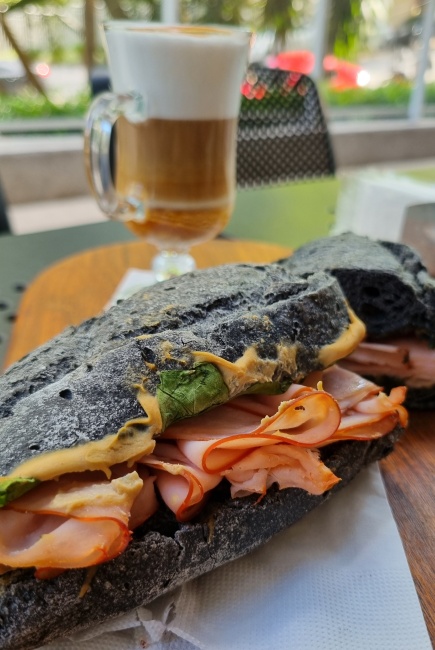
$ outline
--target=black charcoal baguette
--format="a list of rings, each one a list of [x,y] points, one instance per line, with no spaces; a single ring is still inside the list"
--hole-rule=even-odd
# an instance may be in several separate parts
[[[367,333],[369,337],[378,339],[386,336],[414,332],[425,336],[435,345],[435,279],[430,276],[418,255],[414,250],[403,244],[381,241],[377,241],[350,233],[316,240],[301,247],[289,258],[278,262],[291,272],[306,277],[313,272],[324,271],[337,278],[351,306],[367,327]]]
[[[4,650],[29,650],[107,620],[153,600],[171,589],[221,565],[244,555],[267,541],[275,534],[296,522],[348,484],[366,465],[382,458],[390,452],[401,431],[398,427],[394,432],[382,438],[369,442],[341,442],[322,449],[323,461],[343,480],[331,490],[320,496],[315,496],[299,489],[271,490],[258,504],[256,496],[231,500],[227,494],[219,491],[199,518],[195,522],[179,524],[170,516],[154,518],[135,533],[135,538],[124,553],[116,559],[98,567],[89,591],[80,599],[78,594],[86,578],[86,570],[71,570],[51,580],[39,581],[34,578],[31,571],[15,571],[0,578],[0,647]]]
[[[337,279],[352,308],[366,325],[368,338],[373,341],[380,341],[389,336],[414,335],[428,341],[429,347],[435,347],[435,279],[430,276],[417,253],[405,244],[377,241],[350,233],[341,235],[313,241],[297,250],[292,257],[280,260],[279,264],[294,273],[307,277],[315,271],[323,271],[331,274]],[[412,409],[435,409],[435,383],[431,386],[408,388],[406,406]],[[379,374],[366,376],[389,391],[392,387],[405,384],[403,378]]]
[[[323,348],[335,342],[350,327],[350,315],[337,281],[327,274],[315,274],[306,279],[295,277],[279,266],[230,265],[211,269],[163,283],[138,294],[100,317],[66,332],[13,366],[0,381],[0,476],[6,476],[24,461],[58,449],[68,449],[118,433],[127,421],[146,415],[137,398],[137,386],[143,386],[151,395],[155,395],[163,371],[188,370],[197,363],[191,351],[207,351],[234,363],[252,346],[260,360],[268,364],[273,381],[299,381],[310,372],[324,367],[319,357]],[[246,388],[242,383],[233,393]]]

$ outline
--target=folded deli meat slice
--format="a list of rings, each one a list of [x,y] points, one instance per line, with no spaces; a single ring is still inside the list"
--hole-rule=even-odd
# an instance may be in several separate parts
[[[222,473],[231,482],[231,497],[242,497],[252,493],[266,494],[267,489],[276,483],[280,489],[289,488],[301,488],[312,494],[320,495],[334,486],[340,480],[322,462],[318,451],[281,443],[281,444],[270,445],[255,449],[233,465],[231,469]]]
[[[151,479],[143,481],[135,471],[113,480],[91,481],[76,479],[66,476],[57,481],[47,481],[13,502],[7,507],[0,510],[0,563],[5,567],[73,568],[86,567],[110,560],[124,550],[130,540],[129,523],[130,513],[136,499],[140,497],[143,488]],[[153,501],[147,498],[148,517],[153,513]],[[154,500],[154,511],[157,504]]]
[[[195,418],[178,423],[169,428],[162,437],[166,441],[157,443],[153,454],[143,457],[140,462],[157,469],[156,484],[164,501],[181,521],[195,513],[202,504],[208,491],[215,487],[224,477],[231,483],[231,492],[233,497],[256,493],[263,495],[274,482],[281,488],[299,487],[313,494],[322,494],[340,480],[322,463],[318,450],[307,448],[314,447],[332,436],[340,424],[340,410],[338,404],[330,395],[312,388],[295,384],[284,394],[273,396],[247,396],[239,398]]]
[[[431,349],[427,341],[413,337],[406,338],[390,338],[381,343],[368,341],[361,343],[349,357],[342,361],[343,366],[354,372],[375,377],[384,376],[399,378],[411,387],[418,388],[432,387],[435,383],[435,349]]]
[[[389,397],[375,384],[335,365],[322,373],[315,373],[306,380],[315,384],[322,378],[325,391],[309,386],[293,384],[285,394],[274,396],[244,396],[195,418],[176,423],[163,434],[164,442],[158,442],[152,455],[144,457],[141,462],[159,469],[157,481],[163,499],[180,520],[184,520],[214,485],[209,479],[214,476],[224,476],[231,484],[231,495],[235,497],[256,493],[263,495],[272,484],[276,483],[280,488],[299,487],[313,494],[322,494],[340,480],[324,465],[316,448],[340,439],[370,440],[383,436],[398,425],[407,426],[407,412],[401,405],[405,397],[405,389],[395,388]]]
[[[322,378],[323,388],[338,401],[342,413],[340,425],[330,440],[365,440],[378,438],[389,432],[398,424],[405,428],[408,423],[408,412],[402,405],[405,400],[407,391],[405,387],[401,386],[393,388],[387,396],[376,384],[359,376],[339,366],[334,366],[324,372]]]
[[[0,511],[0,572],[19,567],[37,567],[37,576],[50,575],[50,570],[93,566],[114,558],[125,549],[130,540],[131,531],[152,515],[159,508],[154,488],[180,521],[187,521],[199,512],[211,491],[225,478],[230,482],[232,497],[241,497],[254,493],[263,496],[274,483],[281,489],[297,486],[317,496],[330,489],[340,480],[322,461],[318,448],[340,439],[374,439],[391,431],[398,425],[406,426],[407,414],[401,405],[406,390],[394,389],[389,398],[377,385],[335,365],[321,374],[314,373],[306,381],[313,384],[320,380],[319,386],[294,384],[282,395],[245,395],[195,417],[175,423],[160,436],[152,454],[141,457],[134,472],[126,463],[112,467],[112,480],[107,480],[101,472],[65,475],[56,480],[48,480],[11,502]]]
[[[160,494],[167,505],[176,515],[179,521],[187,520],[191,518],[200,510],[204,503],[206,493],[218,485],[221,480],[221,476],[205,472],[189,461],[175,444],[158,443],[153,454],[143,458],[142,462],[155,471],[156,477],[156,486]]]
[[[340,424],[340,409],[335,400],[327,393],[303,386],[292,385],[286,393],[275,396],[244,396],[190,420],[180,421],[168,429],[161,437],[177,440],[179,448],[193,463],[207,472],[218,473],[231,467],[233,463],[245,455],[250,449],[275,443],[284,442],[306,447],[314,447],[331,437]]]

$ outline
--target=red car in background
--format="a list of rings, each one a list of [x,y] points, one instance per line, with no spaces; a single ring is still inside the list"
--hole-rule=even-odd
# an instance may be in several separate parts
[[[336,57],[332,55],[326,55],[323,60],[323,69],[330,79],[330,83],[333,88],[338,90],[342,90],[367,86],[370,81],[370,75],[368,71],[358,65]],[[266,63],[268,67],[291,71],[309,75],[313,72],[315,65],[315,57],[313,53],[307,50],[296,50],[283,52],[267,58]]]

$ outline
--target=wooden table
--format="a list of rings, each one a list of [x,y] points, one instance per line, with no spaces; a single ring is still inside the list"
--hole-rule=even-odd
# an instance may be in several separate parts
[[[93,249],[70,257],[48,268],[35,279],[23,296],[6,358],[6,365],[13,362],[66,327],[96,314],[104,307],[126,270],[131,267],[148,268],[155,249],[142,242],[134,241]],[[432,642],[435,643],[435,417],[432,412],[411,413],[410,429],[394,451],[381,465],[388,495],[405,549]],[[291,251],[280,246],[240,241],[217,240],[195,248],[193,252],[199,268],[235,261],[268,262],[286,255]]]

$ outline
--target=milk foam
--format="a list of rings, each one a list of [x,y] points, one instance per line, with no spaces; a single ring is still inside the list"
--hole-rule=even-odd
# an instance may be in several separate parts
[[[119,93],[137,92],[144,97],[147,117],[166,119],[225,119],[237,117],[240,104],[240,89],[247,63],[249,47],[249,34],[240,30],[223,29],[196,34],[165,30],[166,25],[156,29],[153,24],[127,23],[129,28],[121,27],[122,23],[115,21],[106,31],[110,72],[114,92]]]

